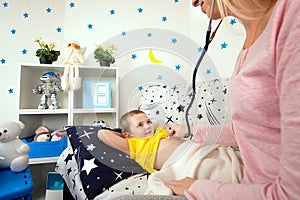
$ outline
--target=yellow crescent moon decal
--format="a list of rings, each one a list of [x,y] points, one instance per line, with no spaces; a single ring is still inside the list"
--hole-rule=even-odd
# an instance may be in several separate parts
[[[157,64],[162,63],[162,61],[157,59],[153,54],[153,52],[151,48],[150,47],[149,53],[149,57],[150,61]]]

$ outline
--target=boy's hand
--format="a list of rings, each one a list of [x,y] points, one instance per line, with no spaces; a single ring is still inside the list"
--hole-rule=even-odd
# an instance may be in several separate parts
[[[186,136],[188,132],[187,127],[188,126],[177,124],[173,124],[169,132],[169,135],[173,137],[178,137],[182,138]]]

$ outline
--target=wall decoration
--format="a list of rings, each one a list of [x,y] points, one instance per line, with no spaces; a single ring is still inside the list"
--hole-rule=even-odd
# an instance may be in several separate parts
[[[132,70],[140,67],[149,66],[149,71],[152,67],[171,68],[173,72],[188,79],[192,68],[200,52],[207,22],[206,16],[202,14],[200,10],[192,7],[191,2],[178,0],[168,1],[139,1],[125,0],[121,5],[118,1],[96,0],[86,1],[82,0],[66,2],[62,1],[36,0],[30,0],[19,2],[11,0],[5,0],[0,5],[0,73],[5,75],[0,81],[0,92],[1,98],[4,102],[0,108],[2,112],[7,113],[6,117],[15,120],[18,112],[18,69],[19,63],[37,63],[35,55],[36,46],[32,42],[32,38],[36,35],[42,35],[46,38],[50,38],[57,43],[57,49],[63,49],[67,42],[75,38],[87,47],[86,58],[84,65],[96,65],[93,55],[95,44],[100,44],[107,41],[115,44],[118,48],[116,63],[120,69],[121,84],[123,77]],[[220,60],[221,64],[216,64],[218,70],[230,71],[237,50],[240,46],[238,44],[242,37],[237,38],[236,35],[230,37],[225,33],[215,39],[215,48],[216,61]],[[171,74],[165,74],[161,71],[149,74],[153,81],[166,81]],[[233,18],[224,29],[237,26],[237,21]],[[233,59],[225,62],[219,59],[220,53]],[[149,49],[157,60],[152,59],[153,63],[149,58]],[[188,13],[187,15],[178,15],[178,11]],[[220,44],[227,44],[226,48],[221,48]],[[13,93],[7,92],[8,88],[12,89]],[[114,42],[121,42],[123,47]],[[56,63],[61,63],[60,56]],[[182,37],[187,37],[183,41]],[[158,8],[157,3],[161,4]],[[135,84],[134,88],[139,87]]]

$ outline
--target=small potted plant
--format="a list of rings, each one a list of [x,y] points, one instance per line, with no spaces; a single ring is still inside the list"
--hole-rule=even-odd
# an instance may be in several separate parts
[[[52,64],[52,62],[57,61],[58,57],[59,55],[60,57],[60,51],[57,51],[53,49],[56,47],[56,43],[54,42],[47,42],[43,40],[42,39],[40,36],[37,36],[33,38],[33,41],[37,43],[38,43],[40,48],[36,51],[36,56],[39,57],[39,60],[41,64]]]
[[[117,49],[115,45],[111,44],[110,44],[106,42],[107,43],[105,43],[101,45],[96,45],[96,48],[94,52],[94,57],[98,63],[99,61],[100,63],[100,65],[103,66],[109,66],[115,62],[115,58],[113,56],[114,51]]]

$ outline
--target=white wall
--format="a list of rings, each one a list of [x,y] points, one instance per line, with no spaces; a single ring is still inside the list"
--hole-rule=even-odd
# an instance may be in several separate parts
[[[128,98],[136,90],[138,85],[149,82],[175,82],[181,78],[189,83],[194,64],[198,57],[199,53],[195,47],[203,47],[208,20],[199,8],[193,8],[190,1],[178,0],[122,0],[91,0],[87,1],[81,0],[71,1],[51,0],[27,0],[21,1],[5,0],[0,6],[0,58],[6,61],[0,63],[0,95],[1,101],[0,108],[1,114],[0,121],[11,119],[18,120],[18,63],[37,63],[38,59],[34,53],[38,49],[37,44],[33,43],[32,38],[36,35],[41,35],[44,39],[56,41],[62,54],[67,41],[76,40],[83,46],[87,46],[85,65],[97,64],[93,58],[93,52],[95,45],[106,41],[114,42],[118,47],[116,64],[120,69],[120,79],[121,89],[120,93],[121,113],[130,108]],[[211,63],[218,72],[218,76],[227,77],[231,75],[236,56],[243,39],[242,29],[238,24],[230,25],[231,17],[223,21],[223,25],[211,45],[208,54],[212,61]],[[164,62],[158,65],[151,62],[148,57],[149,48],[153,48],[154,55]],[[226,48],[220,48],[223,43],[228,44]],[[181,66],[180,70],[174,69],[177,64]],[[152,37],[147,37],[145,33],[151,33]],[[136,59],[130,58],[133,54],[137,55]],[[51,8],[51,12],[47,13],[46,8]],[[28,13],[28,18],[23,17],[24,13]],[[11,33],[12,29],[16,29],[16,34]],[[172,43],[171,39],[176,39],[177,43]],[[27,50],[26,54],[21,53],[23,49]],[[164,17],[168,18],[165,22],[161,20]],[[115,14],[110,14],[111,10],[115,10]],[[92,28],[88,29],[88,24],[92,24]],[[62,32],[56,31],[59,26]],[[143,12],[137,12],[140,7]],[[145,73],[140,77],[140,71]],[[35,95],[31,98],[40,98]],[[122,37],[122,32],[127,34]],[[163,79],[157,79],[158,75]],[[74,2],[74,7],[70,6]]]

